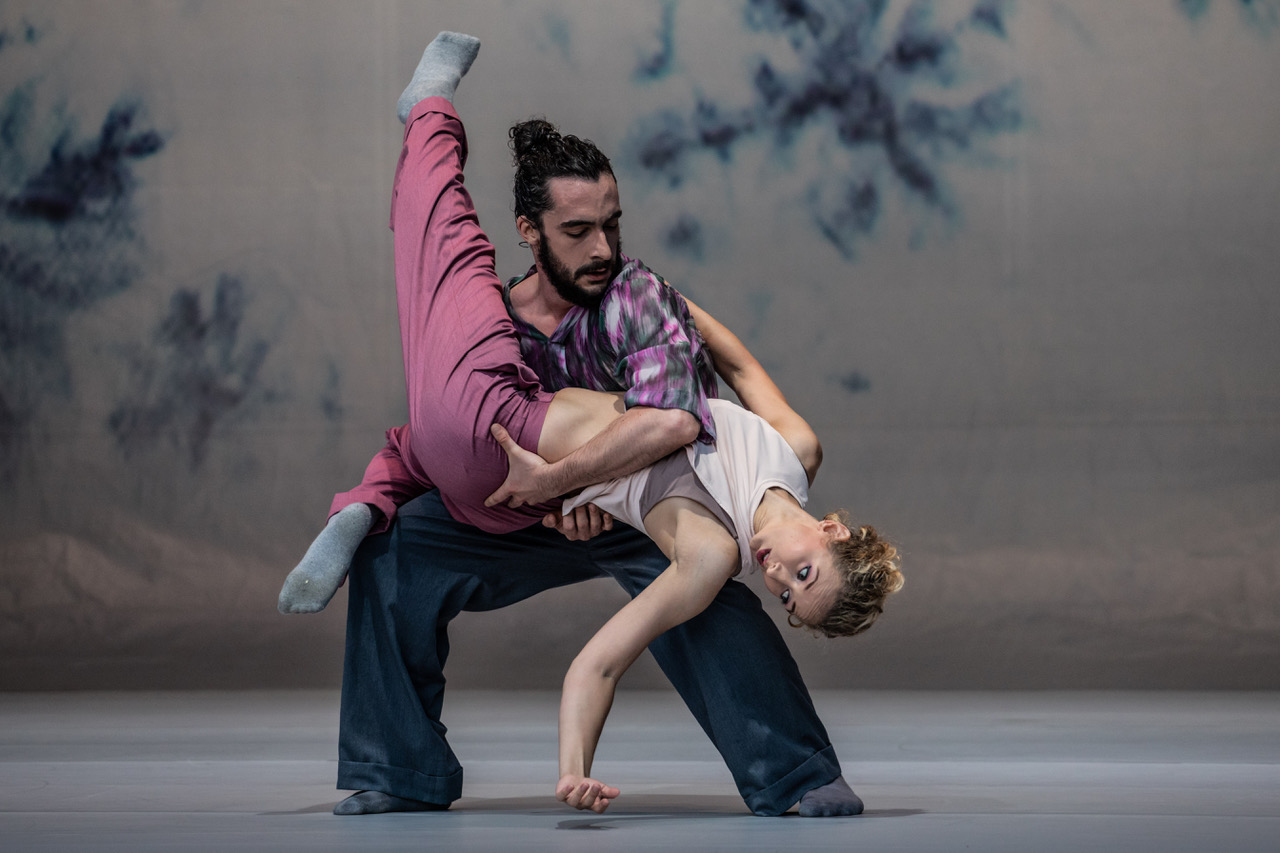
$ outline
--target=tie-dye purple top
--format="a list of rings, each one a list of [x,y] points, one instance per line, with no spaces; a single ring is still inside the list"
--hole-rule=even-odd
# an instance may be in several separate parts
[[[639,261],[623,256],[624,265],[596,310],[573,306],[550,338],[517,317],[511,309],[509,289],[534,271],[510,280],[504,289],[504,299],[515,323],[525,363],[536,372],[546,390],[554,391],[566,387],[583,387],[595,390],[625,392],[625,405],[683,409],[698,418],[702,426],[698,441],[710,444],[714,439],[714,424],[706,398],[718,396],[713,363],[682,297],[663,279]]]

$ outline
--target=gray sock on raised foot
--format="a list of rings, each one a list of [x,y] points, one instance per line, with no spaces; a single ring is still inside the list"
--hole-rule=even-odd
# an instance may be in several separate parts
[[[404,90],[397,101],[397,115],[401,123],[405,123],[415,104],[429,97],[441,97],[451,100],[462,77],[466,74],[479,51],[481,41],[473,36],[444,30],[427,46],[408,86]]]
[[[308,549],[302,560],[287,576],[278,598],[278,610],[282,613],[314,613],[324,609],[346,577],[354,553],[373,525],[373,511],[368,504],[358,503],[346,507],[332,517]]]
[[[802,796],[799,805],[799,814],[803,817],[855,816],[862,813],[864,805],[841,776],[831,783],[811,790]]]
[[[333,815],[351,815],[378,814],[394,812],[442,811],[449,808],[449,804],[440,804],[404,798],[376,791],[361,791],[346,798],[334,807]]]

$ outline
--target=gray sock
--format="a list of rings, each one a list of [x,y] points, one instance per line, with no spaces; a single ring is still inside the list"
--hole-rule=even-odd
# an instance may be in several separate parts
[[[442,97],[451,100],[461,79],[467,72],[479,51],[480,39],[464,34],[445,31],[440,33],[426,48],[410,82],[399,97],[397,104],[397,114],[400,121],[404,123],[415,105],[427,97]]]
[[[865,805],[841,776],[831,783],[811,790],[802,796],[799,805],[799,814],[803,817],[851,816],[861,814]]]
[[[340,815],[378,814],[391,812],[422,811],[443,811],[449,808],[449,804],[439,804],[398,797],[375,791],[363,791],[352,795],[337,804],[333,810],[333,814]]]
[[[346,577],[354,553],[373,525],[373,511],[368,504],[358,503],[346,507],[332,517],[308,549],[301,562],[287,576],[278,599],[278,610],[282,613],[314,613],[324,609]]]

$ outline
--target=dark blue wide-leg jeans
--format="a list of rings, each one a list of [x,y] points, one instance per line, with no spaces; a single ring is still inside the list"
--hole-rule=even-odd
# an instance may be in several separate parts
[[[623,525],[586,543],[571,543],[558,533],[538,526],[504,535],[491,535],[452,519],[434,491],[403,506],[389,532],[368,538],[355,556],[349,579],[348,616],[340,730],[338,788],[376,791],[445,805],[462,796],[462,768],[449,746],[440,720],[445,682],[443,671],[449,651],[447,625],[460,611],[492,611],[548,589],[598,577],[613,576],[633,597],[666,568],[668,561],[647,537]],[[725,760],[747,805],[758,815],[778,815],[795,804],[804,792],[834,780],[841,772],[831,744],[788,649],[756,596],[740,582],[730,581],[704,613],[656,638],[649,649]]]

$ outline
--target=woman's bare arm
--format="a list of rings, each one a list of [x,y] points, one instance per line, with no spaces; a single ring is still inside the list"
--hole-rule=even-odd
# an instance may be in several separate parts
[[[673,498],[660,502],[645,519],[646,530],[672,559],[671,565],[634,599],[610,619],[575,658],[564,681],[560,717],[560,779],[556,788],[556,798],[574,807],[603,812],[618,790],[590,777],[594,753],[612,702],[618,680],[655,637],[698,614],[708,606],[738,565],[737,545],[721,524],[703,508],[684,498]]]
[[[805,420],[790,407],[781,391],[759,362],[733,333],[686,297],[685,301],[711,355],[717,372],[735,393],[744,407],[763,418],[780,433],[796,453],[805,469],[811,484],[822,461],[822,448],[816,434]]]

